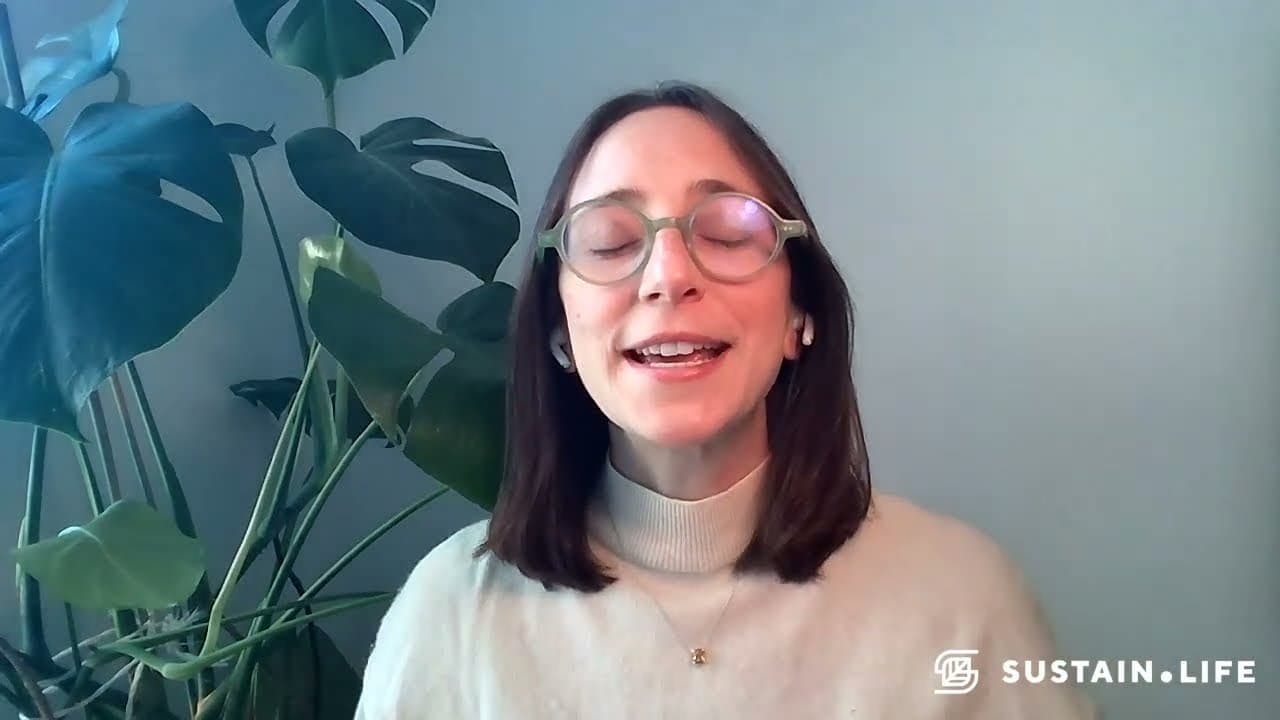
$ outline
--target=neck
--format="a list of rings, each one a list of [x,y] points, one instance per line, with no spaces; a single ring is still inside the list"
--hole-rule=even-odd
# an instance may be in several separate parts
[[[764,412],[757,412],[739,426],[728,429],[706,442],[693,445],[676,446],[660,445],[627,433],[615,425],[610,428],[610,460],[621,473],[633,481],[667,497],[682,500],[700,500],[724,491],[757,467],[768,454],[767,430]]]

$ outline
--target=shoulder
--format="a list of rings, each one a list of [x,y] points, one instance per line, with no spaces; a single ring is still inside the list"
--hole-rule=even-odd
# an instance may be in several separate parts
[[[825,565],[823,573],[842,587],[865,588],[869,581],[876,587],[875,595],[894,607],[908,606],[921,617],[947,618],[952,622],[997,618],[1012,611],[1022,616],[1038,616],[1040,609],[1028,579],[1013,557],[992,536],[967,521],[925,507],[902,496],[876,491],[868,515],[853,537]]]
[[[460,607],[459,601],[481,582],[483,560],[473,558],[473,553],[484,539],[488,523],[487,518],[461,528],[436,545],[417,561],[397,587],[394,598],[381,620],[376,640],[379,649],[401,644],[415,638],[420,624],[428,618],[433,622],[441,618],[439,614]]]
[[[900,495],[876,491],[867,518],[849,545],[854,554],[876,557],[916,576],[918,580],[938,585],[940,590],[961,581],[964,587],[976,586],[1006,588],[1024,583],[1021,572],[1012,558],[992,536],[972,524],[953,516],[927,508]]]
[[[496,596],[509,597],[533,592],[534,583],[513,566],[500,559],[491,552],[477,552],[488,537],[490,520],[486,518],[460,528],[441,541],[416,562],[401,586],[384,622],[390,624],[418,622],[426,611],[434,614],[433,623],[444,617],[452,621],[466,620],[460,615],[472,615],[483,610],[488,600]]]
[[[454,684],[446,672],[422,672],[425,667],[450,668],[460,658],[465,644],[461,634],[466,624],[460,616],[474,610],[474,603],[466,601],[485,583],[491,567],[489,557],[474,558],[474,553],[486,536],[488,519],[461,528],[439,543],[418,560],[399,587],[389,607],[381,618],[364,668],[361,694],[356,719],[416,717],[424,708],[450,717],[457,701]]]
[[[968,522],[921,506],[901,496],[877,492],[873,497],[873,509],[849,546],[850,562],[842,569],[852,582],[873,583],[887,613],[903,621],[902,636],[913,637],[930,666],[938,654],[960,647],[978,655],[975,662],[986,677],[999,677],[1004,659],[1051,660],[1058,655],[1056,640],[1042,602],[1018,563],[993,537]],[[963,700],[979,711],[966,717],[1030,717],[1077,720],[1094,717],[1090,698],[1074,686],[1025,684],[1012,686],[987,681],[980,692],[969,695]]]
[[[475,552],[487,536],[489,520],[485,518],[458,529],[439,543],[418,560],[407,576],[398,594],[445,601],[463,594],[481,583],[490,570],[488,555],[475,558]]]

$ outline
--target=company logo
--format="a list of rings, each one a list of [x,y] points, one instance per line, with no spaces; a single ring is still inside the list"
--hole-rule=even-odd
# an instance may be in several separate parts
[[[1256,682],[1255,674],[1256,660],[1249,659],[1182,660],[1178,662],[1178,672],[1157,666],[1153,660],[1025,659],[1005,659],[1000,665],[1004,675],[995,677],[1005,684],[1025,683],[1032,684],[1054,683],[1101,684],[1176,683],[1186,685],[1231,684],[1251,684]],[[974,661],[979,652],[975,649],[946,649],[935,657],[934,672],[938,679],[938,686],[933,691],[935,695],[959,695],[971,692],[979,683],[979,671]]]
[[[934,688],[934,694],[964,694],[973,690],[977,685],[979,678],[979,670],[973,666],[973,658],[979,651],[971,649],[948,649],[939,654],[935,659],[934,670],[939,679],[940,688]]]

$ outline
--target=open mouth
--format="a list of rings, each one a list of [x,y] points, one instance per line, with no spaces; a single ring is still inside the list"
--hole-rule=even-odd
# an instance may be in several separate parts
[[[681,342],[666,342],[624,351],[624,356],[633,363],[656,367],[670,367],[691,366],[709,362],[716,359],[730,348],[729,343],[717,342],[700,342],[696,343],[679,341]]]

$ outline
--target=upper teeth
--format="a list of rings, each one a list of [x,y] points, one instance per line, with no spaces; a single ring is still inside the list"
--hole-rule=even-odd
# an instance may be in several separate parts
[[[720,346],[718,343],[708,342],[693,343],[680,341],[681,342],[668,342],[637,348],[636,352],[642,355],[651,355],[672,356],[690,354],[696,350],[703,349],[715,349]]]

